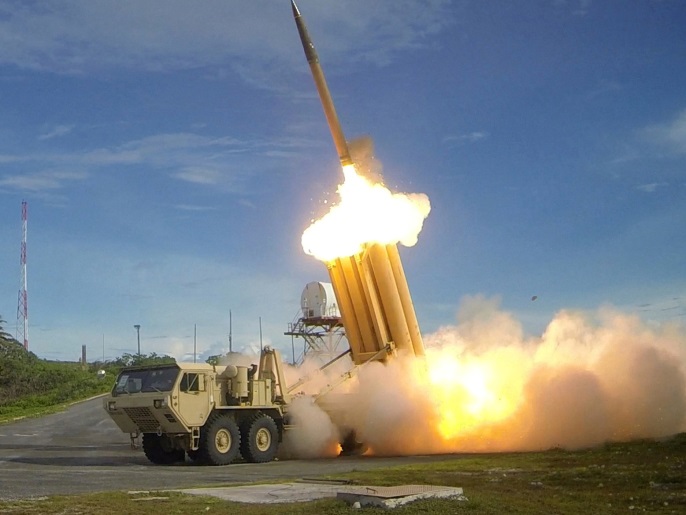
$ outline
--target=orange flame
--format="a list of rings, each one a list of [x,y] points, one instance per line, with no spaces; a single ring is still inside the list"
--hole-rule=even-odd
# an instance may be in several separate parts
[[[340,202],[332,207],[328,213],[305,230],[302,236],[302,245],[305,252],[323,261],[330,261],[338,257],[350,256],[360,252],[365,243],[393,244],[399,242],[406,246],[413,246],[417,241],[417,237],[430,210],[429,198],[423,194],[413,194],[393,193],[382,184],[372,182],[357,173],[354,165],[343,166],[344,183],[339,186],[337,192],[340,197]]]
[[[505,420],[515,412],[518,406],[523,382],[514,377],[521,374],[513,374],[511,360],[494,356],[480,360],[466,360],[457,355],[454,349],[447,348],[442,350],[433,349],[427,353],[427,368],[428,382],[438,420],[437,429],[441,437],[447,442],[469,435],[482,428],[496,424]]]

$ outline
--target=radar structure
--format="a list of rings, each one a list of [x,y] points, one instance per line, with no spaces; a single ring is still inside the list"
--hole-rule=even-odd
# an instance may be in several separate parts
[[[293,345],[293,358],[294,364],[302,364],[306,358],[313,359],[323,364],[333,359],[341,353],[342,343],[345,338],[345,332],[332,284],[320,282],[310,282],[305,287],[301,296],[301,308],[298,318],[289,324],[288,329],[284,334],[296,338],[302,338],[304,341],[303,350],[296,359],[295,345]]]

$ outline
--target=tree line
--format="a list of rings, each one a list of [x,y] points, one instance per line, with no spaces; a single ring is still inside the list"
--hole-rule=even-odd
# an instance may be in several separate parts
[[[3,329],[5,322],[0,315],[0,416],[20,414],[27,410],[57,405],[82,399],[108,391],[122,367],[163,363],[175,363],[174,357],[153,354],[125,354],[111,361],[84,364],[72,362],[58,362],[41,359],[33,353],[24,349],[23,345]],[[97,375],[98,370],[105,370],[104,377]]]

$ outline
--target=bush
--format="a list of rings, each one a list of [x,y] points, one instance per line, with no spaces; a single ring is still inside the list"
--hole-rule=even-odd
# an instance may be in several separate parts
[[[104,393],[110,390],[116,377],[123,366],[156,364],[161,363],[175,363],[174,359],[168,356],[126,354],[111,362],[99,362],[82,367],[80,363],[47,361],[26,350],[14,340],[0,338],[0,416],[5,419],[28,414],[44,409],[49,409]],[[102,369],[106,372],[105,377],[98,380],[97,371]]]

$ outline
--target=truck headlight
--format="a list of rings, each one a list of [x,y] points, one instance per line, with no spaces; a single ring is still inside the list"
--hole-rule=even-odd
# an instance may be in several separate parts
[[[116,401],[109,401],[107,405],[108,412],[109,411],[116,411]]]
[[[165,399],[156,399],[153,401],[154,407],[158,409],[165,408],[169,405],[168,404],[167,398],[163,398]]]

